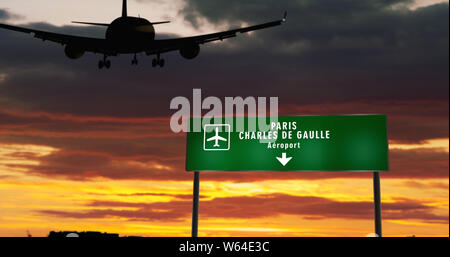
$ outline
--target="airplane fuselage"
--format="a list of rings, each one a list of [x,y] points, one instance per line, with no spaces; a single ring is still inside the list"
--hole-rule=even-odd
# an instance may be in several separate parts
[[[106,31],[106,39],[109,43],[113,45],[116,50],[120,53],[134,53],[144,51],[155,39],[155,31],[154,27],[151,22],[147,20],[142,18],[132,17],[119,17],[112,22],[108,27]]]

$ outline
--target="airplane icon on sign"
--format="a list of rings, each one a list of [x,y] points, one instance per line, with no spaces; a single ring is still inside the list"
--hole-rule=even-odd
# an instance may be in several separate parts
[[[218,144],[219,140],[222,141],[224,141],[226,142],[228,140],[224,138],[219,136],[219,128],[217,127],[216,126],[215,131],[216,135],[212,137],[207,139],[208,143],[210,141],[215,141],[215,143],[213,147],[220,147],[219,142]]]
[[[205,124],[204,127],[203,146],[203,150],[208,151],[226,151],[230,150],[230,140],[231,126],[228,124]]]

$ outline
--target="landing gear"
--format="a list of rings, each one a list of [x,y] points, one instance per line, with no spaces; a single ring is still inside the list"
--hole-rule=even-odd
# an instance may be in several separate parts
[[[152,65],[153,67],[160,66],[161,68],[164,67],[165,63],[165,60],[160,58],[160,54],[157,54],[157,58],[153,59],[152,61]]]
[[[98,64],[98,68],[101,69],[103,69],[105,67],[107,69],[109,69],[111,67],[111,63],[110,60],[107,60],[107,56],[105,54],[103,60],[100,60]]]
[[[133,65],[138,65],[138,62],[136,54],[135,54],[133,59],[131,63]]]

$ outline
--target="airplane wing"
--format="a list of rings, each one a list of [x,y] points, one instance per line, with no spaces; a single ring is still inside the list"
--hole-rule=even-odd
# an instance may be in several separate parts
[[[61,34],[20,27],[4,24],[0,24],[0,28],[29,34],[33,34],[35,38],[41,39],[44,41],[48,40],[49,41],[59,43],[63,45],[68,45],[72,44],[85,50],[96,53],[100,53],[110,55],[117,55],[112,50],[114,49],[109,49],[105,39],[93,38],[77,36]]]
[[[222,137],[218,136],[217,139],[221,141],[226,141],[228,140]]]
[[[212,141],[216,139],[216,137],[212,137],[208,139],[206,140],[208,141]]]
[[[149,54],[154,54],[167,52],[181,49],[182,48],[187,45],[194,44],[203,44],[219,40],[223,41],[222,40],[234,37],[236,37],[238,33],[246,33],[252,31],[268,28],[281,25],[286,21],[287,15],[286,11],[282,19],[248,27],[241,28],[220,32],[202,35],[197,36],[180,38],[156,40],[149,51],[146,52]]]
[[[181,49],[187,46],[203,44],[219,40],[236,37],[238,33],[246,33],[252,31],[263,29],[280,25],[286,21],[287,12],[282,19],[252,26],[215,33],[189,37],[171,39],[155,40],[146,51],[147,55],[158,54]],[[0,28],[34,35],[34,37],[44,40],[59,43],[63,45],[74,45],[86,51],[103,54],[111,56],[118,54],[116,49],[109,45],[106,39],[93,38],[69,35],[50,32],[14,26],[0,23]]]

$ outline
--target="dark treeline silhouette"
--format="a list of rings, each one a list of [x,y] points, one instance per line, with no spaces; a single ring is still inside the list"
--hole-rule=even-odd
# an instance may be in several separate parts
[[[58,231],[60,232],[51,231],[48,236],[50,238],[64,238],[68,237],[69,234],[76,235],[81,238],[118,238],[120,234],[110,233],[106,233],[91,231],[82,232],[72,231]]]

